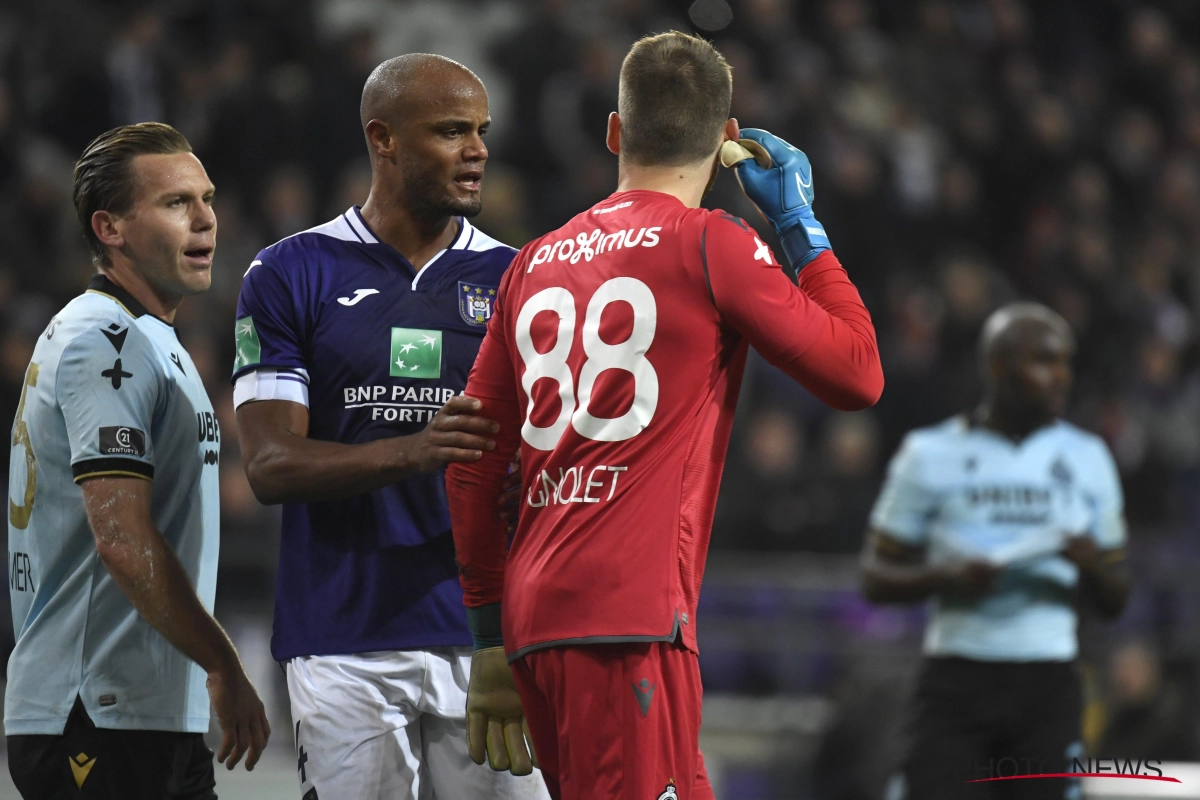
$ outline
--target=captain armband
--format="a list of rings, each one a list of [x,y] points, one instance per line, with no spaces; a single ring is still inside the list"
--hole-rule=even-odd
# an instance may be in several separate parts
[[[262,368],[257,370],[243,374],[236,379],[234,387],[234,405],[235,409],[245,403],[254,401],[283,400],[309,406],[308,372],[302,369],[286,369]]]

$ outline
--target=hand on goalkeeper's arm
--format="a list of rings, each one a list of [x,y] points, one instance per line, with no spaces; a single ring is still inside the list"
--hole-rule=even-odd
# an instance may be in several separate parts
[[[476,650],[473,656],[467,698],[468,751],[473,761],[481,765],[487,760],[494,771],[508,771],[517,776],[529,775],[537,764],[519,696],[503,647],[492,647]]]
[[[771,166],[764,168],[752,157],[739,162],[735,168],[737,177],[744,192],[776,230],[793,277],[807,264],[831,246],[824,229],[813,214],[814,193],[811,166],[807,155],[784,140],[764,130],[749,128],[740,130],[740,138],[755,143],[770,156]]]

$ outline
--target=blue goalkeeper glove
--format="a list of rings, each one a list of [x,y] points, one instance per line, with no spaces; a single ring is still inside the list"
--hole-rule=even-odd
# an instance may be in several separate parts
[[[771,157],[771,167],[764,168],[754,159],[746,159],[736,165],[736,174],[743,191],[775,228],[794,278],[804,266],[825,250],[832,249],[823,227],[815,218],[812,208],[814,196],[810,161],[805,154],[782,139],[764,130],[749,128],[740,131],[741,139],[756,142]]]

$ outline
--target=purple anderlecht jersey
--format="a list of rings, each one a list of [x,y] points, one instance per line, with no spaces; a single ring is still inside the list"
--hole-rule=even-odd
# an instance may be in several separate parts
[[[419,432],[447,399],[462,392],[495,305],[497,288],[516,251],[482,233],[461,218],[456,241],[418,272],[399,252],[373,235],[355,206],[333,221],[287,238],[261,251],[246,273],[239,297],[236,328],[237,354],[233,378],[240,389],[246,381],[287,382],[288,393],[269,395],[306,403],[310,410],[310,438],[354,444]],[[457,574],[443,472],[438,471],[343,500],[284,504],[272,650],[275,659],[470,644]]]

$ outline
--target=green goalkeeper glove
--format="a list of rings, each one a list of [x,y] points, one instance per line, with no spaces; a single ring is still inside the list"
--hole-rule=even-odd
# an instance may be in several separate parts
[[[468,750],[472,760],[481,765],[487,760],[495,771],[509,770],[515,776],[529,775],[537,763],[514,678],[502,647],[491,647],[478,650],[473,654],[467,697]]]

